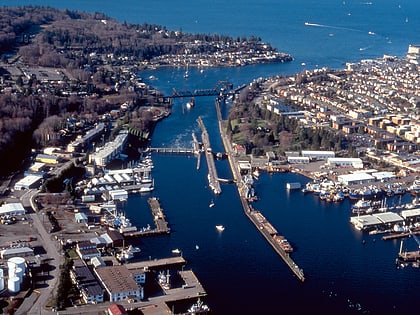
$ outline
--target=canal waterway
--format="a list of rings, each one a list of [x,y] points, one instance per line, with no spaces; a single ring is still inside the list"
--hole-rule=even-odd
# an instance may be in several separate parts
[[[341,203],[325,203],[312,194],[303,195],[300,191],[286,191],[286,183],[291,182],[307,183],[308,179],[294,173],[268,175],[263,172],[255,187],[260,200],[254,203],[254,208],[261,211],[270,221],[292,244],[295,249],[292,257],[304,271],[307,280],[301,284],[243,213],[235,185],[222,185],[222,195],[214,196],[207,183],[207,164],[202,162],[200,170],[196,171],[196,157],[184,156],[152,154],[155,167],[153,172],[156,188],[152,195],[159,197],[173,231],[172,235],[156,238],[144,239],[140,245],[145,257],[158,258],[171,254],[173,248],[181,249],[191,268],[195,271],[209,294],[207,301],[216,314],[238,313],[245,314],[271,314],[276,308],[287,314],[307,314],[311,312],[326,314],[349,314],[363,312],[367,314],[408,314],[417,297],[415,291],[419,277],[419,270],[411,268],[396,269],[395,262],[399,248],[399,240],[383,242],[379,235],[371,236],[355,230],[349,222],[351,203],[347,200]],[[158,124],[152,139],[152,147],[192,147],[192,131],[199,137],[201,132],[196,119],[201,116],[208,130],[214,152],[223,150],[217,126],[214,97],[196,98],[195,107],[188,111],[185,107],[186,100],[176,100],[172,115]],[[266,73],[278,66],[269,65],[236,69],[206,69],[204,73],[192,69],[188,79],[183,78],[184,69],[163,69],[142,73],[143,77],[155,76],[149,83],[168,94],[174,87],[187,89],[211,87],[218,79],[230,79],[236,86],[252,80],[258,68],[263,66]],[[130,198],[126,213],[140,226],[151,220],[144,195]],[[216,161],[216,166],[220,177],[228,178],[232,177],[227,161]],[[408,195],[401,200],[397,198],[388,200],[389,204],[412,201]],[[227,228],[221,233],[214,228],[220,223]],[[215,201],[215,207],[209,208],[210,200]],[[224,105],[225,115],[229,105]],[[412,249],[417,244],[412,240]]]
[[[295,249],[292,257],[305,272],[306,280],[303,284],[296,279],[280,258],[244,215],[235,186],[222,184],[222,194],[214,196],[208,186],[206,162],[196,171],[196,157],[153,154],[155,186],[154,193],[129,197],[126,209],[127,215],[138,227],[153,223],[147,203],[147,197],[155,196],[159,198],[173,232],[168,236],[145,238],[139,241],[143,258],[159,258],[171,255],[171,249],[179,248],[208,293],[206,302],[216,314],[414,314],[418,301],[420,270],[412,268],[396,269],[394,262],[399,249],[399,241],[382,241],[379,236],[369,236],[355,230],[349,223],[350,203],[324,203],[312,195],[304,195],[298,191],[289,192],[284,188],[287,182],[306,182],[306,178],[293,173],[272,175],[262,174],[255,187],[260,199],[254,204],[291,243]],[[341,68],[345,62],[377,57],[387,54],[403,56],[409,44],[419,44],[420,8],[416,0],[370,2],[356,1],[294,1],[290,0],[238,1],[205,0],[187,1],[141,1],[129,0],[122,2],[72,0],[3,0],[2,5],[11,6],[31,4],[105,13],[122,21],[137,23],[153,23],[188,32],[216,33],[237,36],[259,36],[281,50],[291,54],[296,60],[285,64],[258,65],[241,68],[190,70],[189,79],[183,78],[184,69],[160,69],[139,74],[149,83],[167,94],[176,89],[211,88],[220,80],[229,80],[236,86],[251,82],[254,78],[299,72],[304,68],[324,67]],[[174,105],[172,115],[158,124],[152,139],[152,147],[192,147],[191,132],[201,135],[196,119],[201,116],[207,128],[215,153],[223,150],[217,127],[214,98],[196,98],[196,107],[186,111],[185,103],[189,100],[178,100]],[[230,178],[231,174],[227,161],[215,161],[219,177]],[[227,228],[219,233],[215,227],[219,223]],[[226,116],[229,104],[221,109]],[[212,199],[215,207],[208,208]],[[407,195],[403,201],[410,201]]]

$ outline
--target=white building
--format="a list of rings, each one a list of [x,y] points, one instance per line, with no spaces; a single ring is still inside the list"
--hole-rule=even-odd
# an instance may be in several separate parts
[[[127,200],[128,198],[128,193],[127,191],[122,189],[117,189],[119,190],[113,190],[109,191],[109,196],[111,200]]]
[[[16,182],[14,186],[14,190],[19,190],[30,189],[39,187],[40,184],[42,180],[42,176],[38,175],[31,175],[33,174],[26,176],[17,182]]]
[[[359,158],[337,158],[333,157],[335,158],[329,158],[327,159],[327,163],[329,167],[348,167],[359,168],[357,169],[363,168],[363,163],[361,159]]]
[[[353,173],[355,174],[350,174],[340,175],[337,177],[338,181],[339,182],[345,185],[362,184],[370,183],[375,181],[375,177],[369,174],[365,173]]]
[[[396,175],[392,172],[374,172],[376,173],[372,173],[372,177],[373,175],[376,179],[378,181],[384,182],[389,180],[397,178],[396,177]]]
[[[287,159],[288,163],[293,164],[308,164],[310,161],[309,157],[302,157],[296,156],[298,157],[293,156],[289,156]]]
[[[18,203],[12,203],[4,204],[1,206],[0,207],[0,216],[4,216],[8,215],[10,216],[23,215],[27,212],[26,211],[23,206],[22,203],[16,202]]]
[[[329,158],[334,158],[335,156],[335,152],[333,151],[314,151],[302,150],[301,155],[303,156],[301,157],[306,157],[318,160],[325,160]]]
[[[128,138],[128,132],[126,131],[124,132],[120,132],[114,140],[114,141],[108,143],[97,151],[89,156],[89,163],[95,164],[97,166],[104,167],[113,159],[119,156],[120,153],[122,153]]]

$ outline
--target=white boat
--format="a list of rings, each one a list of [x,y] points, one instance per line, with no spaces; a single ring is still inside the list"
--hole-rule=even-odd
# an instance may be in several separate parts
[[[169,290],[170,288],[170,274],[168,269],[167,274],[166,274],[162,271],[159,272],[158,277],[158,281],[160,285],[161,285],[163,289]]]
[[[197,303],[194,303],[187,311],[187,313],[193,315],[198,314],[202,314],[206,313],[210,311],[209,307],[200,300],[200,298],[198,298]]]
[[[214,207],[215,204],[213,200],[212,200],[210,204],[209,205],[210,208]]]
[[[186,108],[189,109],[193,108],[195,105],[195,101],[193,97],[186,103]]]
[[[136,247],[133,247],[131,244],[127,249],[123,249],[121,252],[116,255],[117,259],[122,262],[125,261],[127,261],[133,258],[134,258],[135,255],[133,254],[141,252],[140,248]]]
[[[199,246],[197,245],[195,245],[195,249],[198,250],[199,250]]]
[[[135,247],[131,245],[129,245],[128,250],[129,251],[134,254],[136,253],[140,253],[141,251],[142,250],[138,247]]]
[[[173,249],[172,252],[174,254],[180,254],[181,252],[181,250],[177,248],[175,249]]]
[[[225,227],[222,225],[216,225],[216,229],[219,231],[224,231]]]

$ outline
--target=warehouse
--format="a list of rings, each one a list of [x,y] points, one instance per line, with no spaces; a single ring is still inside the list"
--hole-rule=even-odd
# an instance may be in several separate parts
[[[363,168],[363,163],[361,159],[359,158],[328,158],[327,161],[327,165],[330,167],[351,167],[356,168],[358,169]]]
[[[27,189],[38,188],[40,185],[42,180],[42,176],[38,175],[32,175],[34,174],[26,176],[17,182],[16,182],[14,186],[14,190],[23,190]]]
[[[7,203],[9,204],[4,204],[1,206],[0,207],[0,216],[5,216],[10,215],[8,216],[24,215],[26,212],[22,204],[23,203]]]
[[[370,183],[375,181],[375,177],[369,174],[365,173],[355,173],[353,174],[348,174],[340,175],[337,177],[338,181],[339,182],[345,185],[364,184]]]
[[[333,151],[311,151],[303,150],[301,153],[302,157],[307,157],[311,159],[320,160],[325,160],[329,158],[334,158],[335,156],[335,152]]]

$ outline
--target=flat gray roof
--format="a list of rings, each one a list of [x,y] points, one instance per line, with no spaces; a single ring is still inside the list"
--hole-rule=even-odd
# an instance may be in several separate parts
[[[389,223],[402,222],[403,220],[403,218],[399,215],[395,213],[391,212],[383,212],[385,213],[380,213],[374,214],[372,215],[378,218],[378,219],[384,223]]]
[[[360,225],[365,227],[370,226],[378,225],[383,223],[382,221],[372,215],[362,215],[360,216],[355,216],[350,218],[351,223]]]

